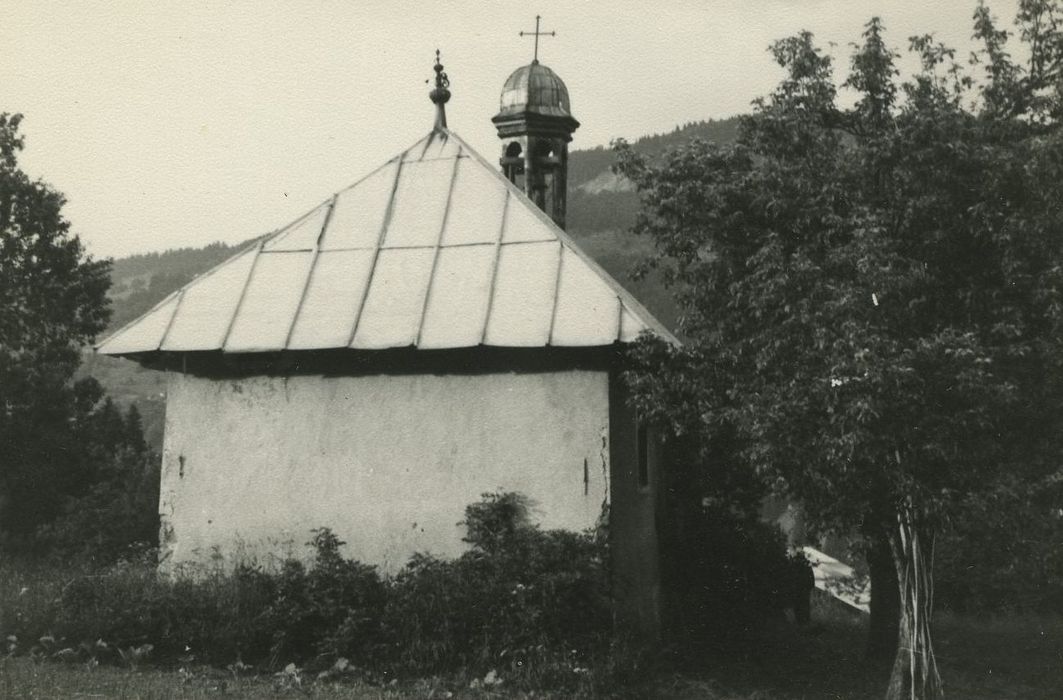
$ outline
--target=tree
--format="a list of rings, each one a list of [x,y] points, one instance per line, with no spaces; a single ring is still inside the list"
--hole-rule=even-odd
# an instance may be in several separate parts
[[[25,536],[58,514],[65,494],[82,479],[71,466],[80,452],[71,427],[79,412],[100,399],[89,385],[76,386],[71,382],[83,348],[104,328],[110,313],[105,293],[109,285],[109,261],[97,261],[86,255],[78,237],[69,233],[70,224],[62,217],[63,196],[44,182],[31,180],[19,167],[18,156],[25,144],[19,130],[21,115],[0,114],[0,535]]]
[[[100,400],[95,401],[87,412],[78,414],[73,424],[73,432],[80,451],[68,472],[80,478],[64,491],[60,510],[55,519],[38,527],[36,542],[39,548],[66,560],[77,559],[99,565],[110,564],[130,553],[130,548],[150,548],[158,544],[159,462],[156,454],[149,450],[143,438],[138,409],[131,405],[124,417],[119,408],[99,391]]]
[[[1009,33],[998,30],[983,4],[975,10],[975,33],[983,46],[970,70],[954,61],[954,52],[927,36],[910,39],[923,67],[912,79],[901,81],[879,19],[869,21],[842,87],[857,97],[852,107],[840,107],[830,61],[804,32],[770,47],[787,76],[742,122],[738,142],[726,148],[695,141],[653,164],[618,142],[618,170],[637,184],[644,205],[635,229],[653,238],[657,253],[649,265],[662,269],[682,310],[683,347],[673,348],[645,338],[633,354],[638,366],[629,376],[640,411],[681,433],[702,436],[734,434],[733,458],[803,504],[821,529],[881,533],[894,563],[901,603],[898,644],[887,697],[939,698],[941,689],[931,639],[934,539],[963,504],[1017,484],[1051,483],[1060,465],[1063,409],[1063,117],[1063,12],[1056,0],[1022,0],[1016,23],[1030,60],[1022,66],[1006,53]]]

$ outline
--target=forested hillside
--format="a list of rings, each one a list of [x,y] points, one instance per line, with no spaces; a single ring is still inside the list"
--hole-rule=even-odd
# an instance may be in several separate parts
[[[598,147],[593,149],[575,150],[569,156],[568,230],[586,251],[667,325],[674,327],[677,315],[668,293],[654,275],[638,281],[632,279],[631,270],[650,253],[650,242],[629,233],[638,209],[638,196],[630,184],[612,172],[614,155],[611,149]],[[252,242],[245,241],[237,244],[214,243],[202,248],[185,248],[131,256],[113,261],[111,295],[113,312],[109,333],[146,312],[166,296]],[[87,351],[81,373],[96,376],[112,397],[124,404],[136,404],[141,411],[147,441],[157,449],[161,446],[165,397],[165,378],[162,373],[144,369],[129,360],[99,356]],[[693,138],[719,142],[732,142],[737,130],[738,118],[697,122],[675,127],[671,132],[643,137],[633,142],[636,149],[652,157]]]

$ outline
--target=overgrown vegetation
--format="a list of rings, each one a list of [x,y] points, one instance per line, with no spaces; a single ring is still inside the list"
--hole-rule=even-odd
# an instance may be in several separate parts
[[[243,564],[228,574],[218,571],[171,578],[157,574],[152,551],[103,568],[84,565],[60,569],[52,563],[0,569],[0,637],[7,638],[8,654],[36,659],[180,668],[198,664],[248,673],[281,673],[290,666],[312,677],[320,673],[377,684],[394,679],[441,677],[504,681],[508,688],[561,689],[588,693],[634,680],[652,666],[658,654],[635,644],[615,624],[605,528],[583,533],[541,530],[529,519],[527,499],[517,493],[490,493],[465,509],[467,553],[450,561],[418,553],[395,576],[383,577],[375,568],[343,557],[341,540],[328,529],[316,530],[308,544],[313,554],[308,561],[287,560],[276,571]],[[780,585],[787,577],[787,557],[778,535],[765,526],[751,530],[730,515],[705,512],[689,553],[694,563],[683,570],[694,577],[675,599],[684,609],[686,639],[702,648],[708,639],[727,645],[761,639],[783,620],[782,609],[793,604]]]
[[[0,596],[0,635],[8,639],[9,652],[41,658],[75,658],[122,663],[134,658],[174,667],[193,662],[275,672],[291,664],[315,674],[341,665],[344,673],[374,682],[447,673],[503,679],[510,685],[586,688],[598,681],[590,669],[610,668],[602,660],[613,653],[612,613],[604,541],[593,533],[542,531],[528,521],[525,499],[515,494],[489,494],[465,511],[470,549],[458,559],[444,560],[419,553],[395,577],[383,578],[375,568],[342,557],[342,542],[328,529],[317,530],[310,542],[314,555],[308,563],[289,559],[276,572],[244,565],[231,573],[169,579],[157,574],[152,560],[135,558],[100,570],[87,569],[56,579],[52,568],[7,573]]]

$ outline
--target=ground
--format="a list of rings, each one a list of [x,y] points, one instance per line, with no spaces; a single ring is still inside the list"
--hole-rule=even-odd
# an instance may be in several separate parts
[[[815,624],[805,629],[779,625],[769,641],[687,653],[692,658],[640,685],[613,689],[599,697],[728,700],[860,700],[882,697],[887,669],[862,661],[863,620],[820,605]],[[182,671],[135,670],[54,663],[37,664],[26,658],[0,659],[0,698],[134,698],[150,700],[174,698],[293,698],[406,700],[416,698],[563,698],[571,695],[543,692],[514,692],[505,685],[472,688],[464,681],[432,679],[384,687],[348,682],[302,680],[301,688],[289,677],[236,677],[228,671],[205,669]],[[1045,700],[1058,698],[1063,682],[1063,617],[1020,616],[976,617],[940,615],[937,631],[939,661],[949,697],[970,700]]]

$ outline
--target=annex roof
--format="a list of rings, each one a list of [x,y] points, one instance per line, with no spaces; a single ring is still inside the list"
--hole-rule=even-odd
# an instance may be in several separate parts
[[[242,353],[350,348],[367,350],[406,347],[433,349],[473,347],[600,346],[633,341],[645,329],[674,342],[673,336],[524,195],[454,133],[440,127],[384,165],[282,229],[267,236],[167,297],[150,311],[98,344],[97,351],[111,356],[158,352],[215,351]]]

